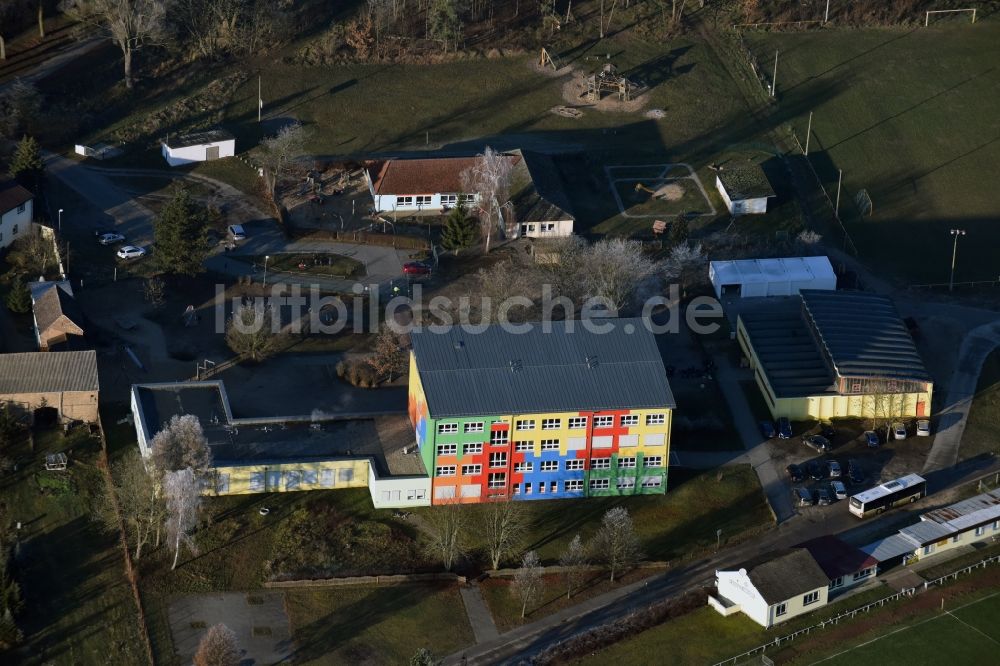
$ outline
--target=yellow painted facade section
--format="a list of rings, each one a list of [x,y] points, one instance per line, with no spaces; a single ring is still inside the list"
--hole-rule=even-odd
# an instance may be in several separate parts
[[[543,452],[541,447],[544,440],[557,439],[559,443],[559,453],[561,457],[579,450],[590,448],[592,452],[600,452],[602,448],[593,444],[590,412],[584,412],[588,415],[586,428],[569,428],[570,419],[581,416],[581,412],[561,412],[515,415],[504,415],[501,420],[510,424],[509,437],[513,447],[515,442],[529,442],[533,445],[527,452],[539,457]],[[613,415],[613,425],[609,430],[616,432],[617,446],[613,443],[603,448],[665,456],[669,453],[670,436],[672,421],[672,410],[666,407],[658,409],[634,410],[620,410],[592,413],[597,416],[604,414]],[[618,425],[622,413],[630,415],[639,415],[638,425],[623,428]],[[622,446],[620,439],[621,434],[637,435],[637,446]],[[664,424],[646,425],[646,416],[652,414],[664,414]],[[547,419],[558,419],[562,427],[551,429],[543,429],[543,421]],[[518,422],[534,422],[533,428],[519,429]],[[663,440],[658,444],[647,443],[647,435]],[[570,448],[574,439],[584,439],[578,449]],[[588,439],[592,440],[588,448]],[[598,429],[599,433],[604,429]]]
[[[369,470],[369,461],[365,459],[352,460],[351,459],[305,462],[293,462],[274,464],[223,466],[214,468],[219,495],[236,495],[266,492],[278,492],[329,489],[359,488],[368,486]],[[206,494],[215,494],[209,490]]]

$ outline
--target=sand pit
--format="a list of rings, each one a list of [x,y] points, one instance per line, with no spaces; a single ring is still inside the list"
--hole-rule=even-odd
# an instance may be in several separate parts
[[[685,191],[684,187],[676,182],[672,182],[664,185],[655,191],[654,197],[668,201],[678,201],[683,198]]]

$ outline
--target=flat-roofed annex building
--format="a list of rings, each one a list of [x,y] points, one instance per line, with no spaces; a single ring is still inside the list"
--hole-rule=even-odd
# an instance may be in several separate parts
[[[495,325],[474,333],[453,326],[445,331],[419,330],[412,334],[409,382],[409,413],[424,464],[433,479],[432,503],[488,501],[492,497],[511,497],[522,500],[665,493],[667,482],[667,468],[674,401],[654,336],[640,319],[609,319],[598,324],[611,329],[600,334],[579,321],[532,324],[530,331],[518,334]]]
[[[713,261],[709,262],[709,277],[718,298],[788,296],[797,294],[804,289],[836,290],[837,278],[829,259],[825,256],[809,257],[798,257]]]
[[[854,417],[903,418],[928,416],[931,412],[933,384],[910,335],[891,300],[884,296],[862,292],[803,290],[798,297],[763,300],[753,308],[744,309],[738,317],[736,337],[772,415],[797,420]]]
[[[322,418],[286,416],[237,418],[233,416],[224,384],[220,381],[181,382],[132,385],[131,403],[139,448],[144,457],[150,456],[153,438],[173,416],[194,415],[201,425],[213,457],[213,474],[205,483],[205,493],[224,495],[368,487],[375,508],[420,506],[429,504],[430,483],[418,455],[405,453],[413,444],[412,432],[403,413],[385,416],[326,416]]]

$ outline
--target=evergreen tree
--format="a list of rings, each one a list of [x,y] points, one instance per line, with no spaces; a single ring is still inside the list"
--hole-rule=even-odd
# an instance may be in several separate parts
[[[453,250],[458,254],[460,250],[472,246],[476,241],[476,225],[473,219],[467,215],[464,207],[458,206],[451,211],[446,219],[442,235],[442,246],[448,250]]]
[[[19,274],[12,283],[11,289],[7,295],[6,300],[7,307],[13,312],[21,314],[31,312],[32,304],[30,291]]]
[[[15,177],[20,184],[37,193],[44,170],[40,148],[34,137],[25,135],[18,144],[12,157],[9,170],[11,175]]]
[[[207,237],[209,214],[207,208],[194,201],[186,189],[179,189],[154,221],[154,234],[157,260],[164,271],[187,275],[194,275],[202,271],[202,263],[207,253]]]
[[[427,37],[442,42],[445,52],[449,51],[449,45],[454,45],[456,50],[464,32],[464,24],[459,15],[458,0],[434,0],[428,9],[427,22]]]

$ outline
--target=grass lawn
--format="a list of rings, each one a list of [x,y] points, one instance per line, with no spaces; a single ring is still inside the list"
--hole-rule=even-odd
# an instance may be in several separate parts
[[[670,654],[670,664],[679,666],[711,664],[743,652],[775,638],[815,624],[826,618],[889,595],[893,592],[882,585],[863,591],[800,618],[793,619],[770,630],[766,630],[741,613],[726,618],[708,606],[653,628],[575,663],[583,664],[620,663],[624,664],[645,663],[649,654]]]
[[[970,566],[990,557],[1000,555],[1000,544],[987,545],[985,542],[981,547],[959,556],[944,560],[940,563],[917,571],[920,576],[928,580],[932,580],[953,572],[966,566]]]
[[[295,664],[404,664],[423,646],[439,657],[473,644],[474,640],[457,585],[430,586],[415,585],[377,588],[333,588],[318,590],[286,590],[286,606],[295,643]]]
[[[982,369],[961,444],[960,453],[961,458],[970,458],[986,452],[1000,452],[1000,348],[988,354]]]
[[[124,563],[117,536],[104,533],[92,518],[91,506],[106,482],[98,466],[100,444],[84,429],[77,429],[65,438],[59,430],[37,432],[33,452],[25,440],[4,453],[18,462],[18,471],[4,476],[0,489],[0,500],[8,507],[7,518],[24,523],[18,535],[20,552],[16,559],[15,577],[21,585],[25,608],[17,620],[25,635],[23,646],[7,656],[15,663],[30,665],[53,664],[107,664],[109,652],[125,663],[143,663],[146,659],[139,632],[136,607],[124,573]],[[70,462],[68,470],[47,472],[42,469],[46,453],[67,451]]]
[[[287,272],[341,278],[354,278],[363,276],[365,272],[365,265],[356,259],[331,253],[283,253],[270,256],[267,262],[268,269],[277,272]],[[249,261],[261,266],[264,264],[264,256],[248,256],[240,255],[233,258],[242,261]]]
[[[1000,99],[1000,23],[990,17],[973,25],[950,24],[926,29],[841,31],[837,30],[779,33],[748,33],[748,41],[761,62],[772,62],[776,50],[781,53],[778,67],[779,119],[789,122],[804,142],[809,112],[813,112],[810,158],[832,196],[836,192],[838,169],[843,169],[842,213],[863,258],[911,283],[948,282],[951,256],[950,229],[958,226],[969,233],[959,246],[955,281],[996,279],[1000,266],[994,249],[1000,237],[995,220],[1000,209],[991,188],[991,175],[1000,169],[1000,131],[995,110]],[[860,189],[866,189],[872,198],[874,214],[861,220],[853,201]]]

